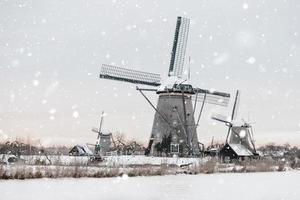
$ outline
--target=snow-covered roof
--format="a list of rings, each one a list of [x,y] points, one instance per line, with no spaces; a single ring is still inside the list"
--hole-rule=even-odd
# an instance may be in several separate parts
[[[71,151],[73,151],[74,147],[78,152],[78,155],[93,155],[93,152],[86,146],[88,145],[77,145],[73,147]]]
[[[174,83],[175,84],[179,84],[183,83],[185,84],[189,84],[188,81],[189,80],[185,80],[181,78],[179,78],[176,76],[171,76],[169,77],[163,81],[161,85],[158,87],[158,91],[164,91],[166,87],[167,88],[169,89],[173,88]]]
[[[83,145],[82,147],[86,154],[91,155],[93,155],[93,152],[89,149],[87,145]]]
[[[244,146],[240,144],[228,144],[234,151],[238,156],[253,156],[253,153],[248,149]]]

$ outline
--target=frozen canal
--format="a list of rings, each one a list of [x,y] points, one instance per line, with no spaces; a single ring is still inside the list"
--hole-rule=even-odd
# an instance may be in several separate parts
[[[300,200],[300,171],[293,171],[289,172],[252,173],[242,174],[237,174],[187,175],[147,177],[129,177],[107,178],[97,179],[93,178],[67,179],[52,179],[20,180],[0,180],[0,190],[1,200],[28,200],[39,199],[60,200],[58,199],[71,200],[81,199],[90,200],[97,200],[101,199],[110,200],[114,199],[131,200],[135,199],[144,200],[154,200],[158,199],[171,200],[177,199],[198,200],[228,199],[232,200],[239,199],[247,199],[252,200],[256,199],[281,200]]]

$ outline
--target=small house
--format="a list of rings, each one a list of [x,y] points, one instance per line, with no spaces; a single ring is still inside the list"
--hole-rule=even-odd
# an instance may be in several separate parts
[[[226,161],[239,160],[245,160],[245,159],[253,157],[254,155],[250,150],[241,144],[236,144],[226,143],[224,147],[220,149],[219,155],[222,159],[222,160],[226,162]]]
[[[85,145],[76,145],[69,151],[69,155],[76,156],[86,156],[93,155],[93,152]]]

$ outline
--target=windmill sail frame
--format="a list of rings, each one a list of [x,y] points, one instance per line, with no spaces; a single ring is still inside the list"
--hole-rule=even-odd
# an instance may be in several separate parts
[[[100,72],[100,78],[116,80],[145,85],[154,86],[159,86],[160,84],[161,79],[160,74],[151,73],[128,69],[115,66],[111,65],[103,64],[102,65]]]
[[[182,75],[184,63],[186,49],[188,37],[189,29],[190,19],[182,17],[178,17],[177,20],[174,38],[173,42],[173,46],[171,56],[169,71],[168,76],[174,76],[181,77]]]

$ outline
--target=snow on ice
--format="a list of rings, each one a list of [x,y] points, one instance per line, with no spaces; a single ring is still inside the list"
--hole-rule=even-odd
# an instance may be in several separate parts
[[[298,200],[300,194],[299,189],[300,185],[299,181],[300,177],[300,171],[291,171],[289,172],[284,172],[254,173],[256,174],[248,173],[244,174],[238,173],[202,175],[175,175],[151,177],[129,177],[123,174],[122,177],[98,179],[93,178],[67,179],[50,179],[18,180],[0,181],[0,187],[1,199],[20,200],[29,200],[39,198],[47,200],[59,199],[70,200],[76,200],[87,199],[91,200],[106,199],[118,199],[127,200],[144,199],[142,200],[156,199],[175,200],[173,199],[203,200],[228,199],[232,200],[277,199]]]

